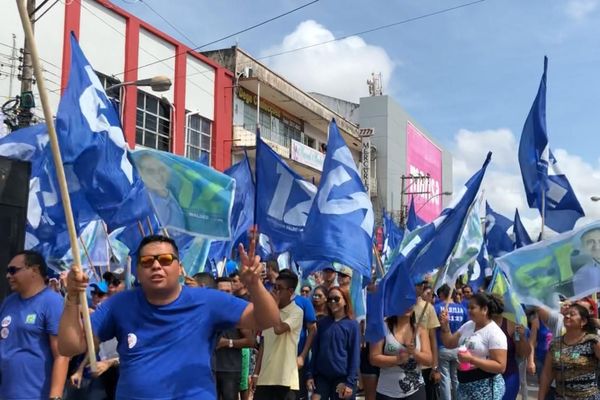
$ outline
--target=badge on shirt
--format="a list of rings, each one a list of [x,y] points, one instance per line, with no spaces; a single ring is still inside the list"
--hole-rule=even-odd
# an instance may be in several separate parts
[[[131,349],[137,344],[137,336],[133,333],[129,333],[127,336],[128,348]]]
[[[9,333],[9,329],[5,327],[0,330],[0,336],[2,339],[6,339],[8,337]]]
[[[35,324],[36,318],[36,314],[28,314],[26,317],[25,323],[28,324]]]
[[[2,319],[1,326],[2,328],[6,328],[7,327],[11,324],[12,320],[11,316],[9,315]]]

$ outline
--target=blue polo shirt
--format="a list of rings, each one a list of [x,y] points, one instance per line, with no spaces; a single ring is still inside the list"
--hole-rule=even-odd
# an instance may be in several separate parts
[[[300,334],[298,345],[298,356],[302,353],[308,334],[308,325],[317,322],[316,315],[314,308],[311,301],[307,298],[301,296],[295,295],[294,300],[295,304],[302,309],[303,313],[303,324],[301,329]]]
[[[0,307],[0,399],[9,400],[21,400],[49,398],[52,370],[54,358],[50,346],[50,336],[58,335],[58,327],[64,304],[61,296],[50,289],[46,288],[33,297],[23,300],[18,294],[14,293],[7,297]]]
[[[217,334],[236,326],[249,303],[234,296],[212,289],[184,287],[179,297],[169,305],[155,306],[147,301],[141,288],[120,293],[103,302],[91,316],[94,334],[103,342],[116,336],[118,343],[117,349],[120,359],[120,372],[116,397],[123,400],[153,399],[158,400],[200,399],[216,400],[215,383],[211,373],[211,356],[214,352]]]

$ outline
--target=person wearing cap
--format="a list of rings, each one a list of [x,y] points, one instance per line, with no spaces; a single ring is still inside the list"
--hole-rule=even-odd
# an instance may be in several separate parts
[[[110,297],[111,296],[124,290],[125,290],[125,272],[123,268],[118,268],[113,271],[108,271],[103,274],[103,278],[107,284],[109,289],[108,293]]]
[[[91,297],[92,301],[91,308],[95,310],[98,306],[107,296],[109,292],[108,285],[103,280],[102,282],[94,283],[90,284],[91,292]]]
[[[47,265],[41,254],[30,249],[18,253],[12,258],[7,269],[7,280],[13,293],[6,298],[0,306],[0,398],[4,400],[39,399],[61,399],[67,374],[69,359],[60,355],[58,349],[59,320],[63,307],[63,299],[59,294],[46,287]]]
[[[340,265],[337,269],[337,279],[339,287],[350,292],[350,288],[353,274],[353,272],[351,268],[347,266]]]
[[[336,280],[336,276],[337,274],[335,269],[331,266],[324,269],[323,269],[322,273],[323,279],[323,283],[322,285],[328,290],[333,287],[335,286]]]
[[[251,295],[251,303],[216,290],[182,286],[178,281],[183,272],[183,267],[179,262],[179,253],[175,240],[161,235],[153,235],[143,238],[137,250],[137,276],[140,286],[136,288],[116,294],[101,304],[91,316],[91,322],[95,343],[117,337],[120,369],[116,398],[124,400],[140,399],[169,400],[183,399],[190,400],[216,400],[215,384],[210,366],[217,333],[236,327],[240,329],[265,330],[280,323],[279,311],[274,299],[265,289],[260,278],[261,268],[259,256],[250,256],[240,244],[241,269],[240,274]],[[87,345],[80,314],[79,294],[87,289],[87,276],[77,267],[69,272],[65,307],[60,323],[58,344],[62,355],[73,356],[86,351]],[[253,239],[250,246],[250,255],[254,254],[256,244]]]

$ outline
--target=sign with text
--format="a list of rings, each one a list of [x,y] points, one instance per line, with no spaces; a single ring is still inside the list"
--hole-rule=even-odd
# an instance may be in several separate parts
[[[418,210],[417,215],[426,222],[430,222],[438,216],[442,209],[442,151],[417,128],[408,120],[406,129],[407,157],[407,174],[414,176],[429,176],[429,179],[416,179],[410,180],[407,184],[407,193],[416,192],[420,193],[414,195],[415,210]],[[410,203],[410,194],[409,199],[407,203]]]
[[[311,167],[322,172],[325,155],[322,153],[316,150],[297,141],[293,140],[291,142],[291,159]]]

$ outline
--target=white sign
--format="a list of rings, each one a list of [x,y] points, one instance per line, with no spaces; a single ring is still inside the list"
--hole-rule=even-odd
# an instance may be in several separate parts
[[[291,142],[291,159],[311,167],[322,172],[325,155],[318,151],[297,141],[293,140]]]

